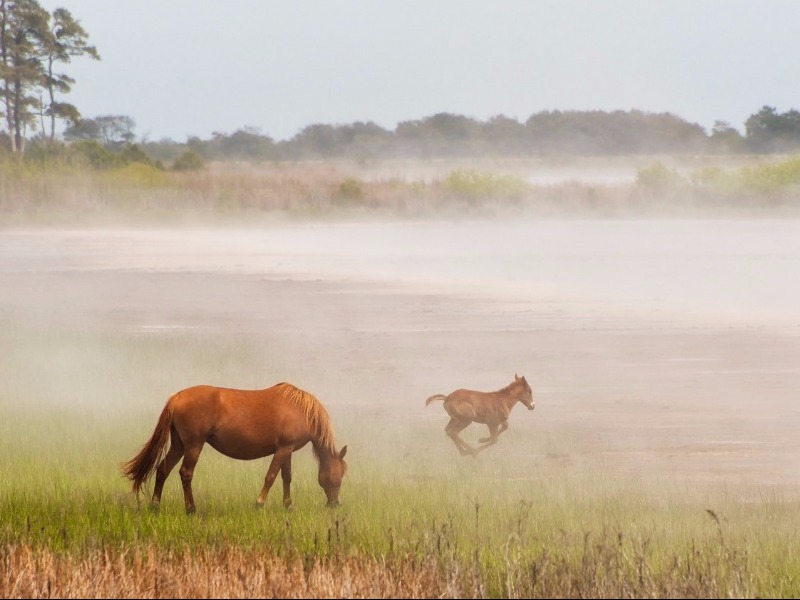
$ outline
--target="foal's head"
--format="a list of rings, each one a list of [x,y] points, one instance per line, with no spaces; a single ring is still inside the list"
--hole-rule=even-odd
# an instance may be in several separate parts
[[[347,450],[347,446],[345,446],[337,453],[333,453],[320,461],[320,467],[318,475],[318,482],[323,489],[328,499],[327,507],[335,507],[340,504],[338,498],[339,492],[343,477],[347,469],[347,463],[343,460]]]
[[[531,388],[524,376],[520,377],[515,373],[515,381],[520,389],[518,400],[524,404],[529,410],[534,410],[535,404],[532,394]]]

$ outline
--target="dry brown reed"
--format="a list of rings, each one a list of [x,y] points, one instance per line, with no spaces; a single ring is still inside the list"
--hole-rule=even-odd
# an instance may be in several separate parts
[[[3,598],[176,598],[416,598],[460,595],[464,590],[451,587],[432,559],[422,563],[410,560],[390,565],[381,560],[355,557],[322,559],[304,562],[300,557],[280,558],[268,552],[228,546],[217,549],[206,547],[177,551],[158,549],[152,546],[112,550],[105,548],[77,555],[56,553],[50,550],[23,545],[12,545],[1,549],[0,594]]]
[[[750,580],[747,554],[728,551],[724,545],[702,549],[695,547],[666,561],[654,561],[646,542],[632,545],[620,537],[593,539],[587,534],[582,552],[577,555],[544,549],[537,556],[525,558],[518,551],[519,545],[511,538],[506,548],[504,563],[488,567],[476,552],[473,559],[458,560],[429,553],[424,559],[413,555],[367,556],[354,551],[322,557],[296,554],[283,555],[264,549],[232,545],[168,548],[151,545],[91,548],[75,552],[61,552],[26,544],[11,544],[0,548],[0,598],[161,598],[188,597],[201,598],[430,598],[434,597],[579,598],[687,598],[754,597],[754,584]]]
[[[0,169],[0,221],[9,224],[88,224],[185,219],[196,220],[251,219],[255,216],[295,215],[306,216],[356,216],[378,214],[408,216],[465,215],[489,215],[522,209],[546,214],[577,210],[603,214],[632,209],[629,186],[586,186],[574,183],[542,186],[529,185],[513,198],[497,195],[459,195],[443,185],[441,179],[415,180],[384,173],[378,174],[352,166],[322,163],[246,165],[224,163],[200,171],[168,172],[137,164],[118,169],[98,170],[71,168],[38,169],[34,166]]]

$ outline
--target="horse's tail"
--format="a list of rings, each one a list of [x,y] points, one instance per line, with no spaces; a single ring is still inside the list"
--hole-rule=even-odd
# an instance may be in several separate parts
[[[445,401],[448,397],[442,394],[437,394],[427,398],[427,399],[425,404],[428,405],[435,401],[440,401],[438,400]]]
[[[133,490],[137,495],[142,485],[152,476],[163,457],[170,434],[173,411],[171,403],[174,396],[167,401],[152,435],[136,456],[122,465],[123,474],[133,483]]]

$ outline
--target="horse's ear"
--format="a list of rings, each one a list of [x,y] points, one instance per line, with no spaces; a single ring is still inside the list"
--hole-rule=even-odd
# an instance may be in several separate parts
[[[344,458],[347,451],[347,447],[346,445],[340,450],[338,458],[341,459],[339,460],[344,459]]]
[[[520,381],[520,379],[518,375],[519,374],[515,374],[515,381]]]

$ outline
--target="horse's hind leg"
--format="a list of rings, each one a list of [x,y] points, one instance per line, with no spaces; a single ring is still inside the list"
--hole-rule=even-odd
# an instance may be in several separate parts
[[[204,443],[202,442],[195,442],[191,444],[185,443],[184,459],[179,471],[183,487],[186,510],[186,514],[191,514],[196,511],[191,484],[195,467]]]
[[[445,428],[447,435],[451,438],[462,455],[470,455],[475,456],[476,450],[462,440],[458,434],[471,423],[470,421],[457,419],[452,417]]]
[[[182,441],[176,431],[172,428],[170,448],[164,458],[158,466],[156,472],[156,478],[152,500],[152,506],[154,510],[157,510],[160,504],[162,492],[165,481],[174,467],[180,459],[184,452],[184,446]]]

